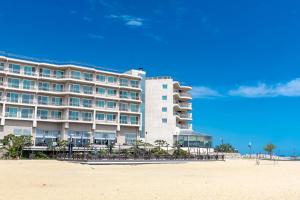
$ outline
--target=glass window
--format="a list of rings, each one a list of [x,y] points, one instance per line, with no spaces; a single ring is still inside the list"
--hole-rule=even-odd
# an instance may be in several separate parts
[[[6,117],[17,117],[18,109],[15,107],[6,107]]]
[[[83,85],[82,88],[83,86],[83,92],[86,94],[92,94],[92,86]]]
[[[116,121],[116,115],[114,114],[107,114],[106,116],[106,120],[109,121]]]
[[[162,112],[167,112],[167,107],[162,107]]]
[[[50,90],[50,83],[46,82],[39,82],[39,90],[48,91]]]
[[[162,95],[162,100],[167,100],[167,96],[165,94],[163,97]]]
[[[167,118],[162,118],[162,123],[167,123]]]
[[[27,75],[32,75],[30,76],[34,75],[35,71],[35,68],[31,66],[24,66],[24,74]]]
[[[117,82],[117,78],[112,76],[108,76],[107,79],[108,83],[116,84],[115,83]]]
[[[128,122],[128,116],[126,115],[120,115],[120,123],[123,124],[127,124]]]
[[[17,103],[18,102],[19,94],[18,93],[10,92],[8,93],[7,94],[7,99],[9,102],[13,102]]]
[[[91,121],[92,119],[92,113],[90,112],[82,112],[82,120],[85,121]]]
[[[40,68],[40,76],[45,77],[50,77],[51,71],[50,69],[46,68]]]
[[[96,102],[96,106],[102,108],[106,107],[105,106],[105,101],[103,100],[97,100]]]
[[[112,101],[108,101],[107,104],[107,108],[116,108],[116,102]]]
[[[8,86],[14,88],[19,88],[19,86],[20,80],[15,78],[8,78]]]
[[[81,79],[81,72],[79,71],[71,71],[71,78],[76,79]]]
[[[61,84],[53,84],[53,90],[57,92],[62,92],[63,90],[63,86],[65,85]]]
[[[63,78],[64,76],[64,72],[60,70],[55,70],[54,73],[56,78]]]
[[[135,92],[130,92],[130,95],[131,99],[136,100],[140,99],[139,98],[139,93]]]
[[[103,113],[96,113],[96,120],[104,121],[103,120],[105,119],[105,114]]]
[[[138,117],[136,116],[130,116],[130,123],[133,124],[138,124]]]
[[[131,83],[131,87],[138,88],[139,88],[139,81],[137,80],[131,80],[130,83]]]
[[[33,109],[31,108],[22,108],[21,111],[21,118],[32,118]]]
[[[49,104],[49,97],[47,96],[38,96],[38,104],[47,105]]]
[[[79,111],[69,111],[69,119],[72,120],[79,120]]]
[[[105,75],[96,74],[98,75],[96,77],[97,81],[101,82],[105,82],[106,80],[106,79]]]
[[[128,98],[128,92],[126,91],[122,91],[121,89],[120,94],[120,98]]]
[[[83,73],[84,80],[91,81],[93,80],[93,74],[91,73],[85,73],[87,72]]]
[[[4,63],[0,63],[0,70],[3,71],[4,69]]]
[[[83,108],[84,107],[92,107],[92,100],[90,99],[82,99]]]
[[[70,97],[69,100],[69,105],[72,106],[78,106],[76,107],[80,106],[80,98],[72,97]]]
[[[52,105],[59,106],[61,106],[63,102],[63,98],[61,97],[52,97]]]
[[[131,113],[132,112],[138,112],[139,110],[139,105],[137,104],[130,104]]]
[[[31,130],[29,129],[15,128],[13,130],[13,134],[17,136],[23,136],[21,135],[26,136],[30,136],[31,134]]]
[[[120,85],[123,86],[128,86],[129,81],[127,80],[129,79],[121,78],[120,81]]]
[[[108,89],[107,92],[109,96],[116,96],[117,92],[117,90],[113,89]]]
[[[23,81],[23,89],[33,89],[34,87],[34,81],[25,79]]]
[[[116,139],[115,133],[109,132],[95,132],[94,135],[94,142],[95,144],[104,145],[115,143]]]
[[[106,91],[105,88],[97,87],[96,88],[96,93],[102,95],[100,96],[104,96]]]
[[[125,133],[125,144],[130,145],[135,145],[136,143],[136,136],[137,138],[136,134],[127,133],[129,134]]]
[[[14,64],[9,64],[9,71],[14,73],[18,73],[19,75],[20,71],[20,65]]]
[[[48,110],[42,109],[38,109],[37,112],[37,117],[40,119],[48,119]]]
[[[71,84],[70,86],[70,90],[71,92],[80,93],[80,85],[78,84]]]
[[[33,103],[33,95],[31,94],[22,94],[22,103],[27,103],[28,104]]]
[[[119,110],[122,111],[128,111],[128,104],[126,103],[120,103],[119,106]]]
[[[54,119],[61,119],[62,113],[63,112],[59,111],[55,110],[56,111],[51,111],[51,118]]]
[[[163,89],[167,89],[168,87],[168,85],[167,84],[163,84],[162,87]]]

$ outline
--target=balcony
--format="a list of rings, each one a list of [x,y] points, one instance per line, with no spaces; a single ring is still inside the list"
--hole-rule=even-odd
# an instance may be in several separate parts
[[[178,98],[191,99],[192,97],[192,95],[190,93],[184,92],[180,90],[174,90],[174,96]]]
[[[19,112],[16,113],[12,112],[6,112],[5,115],[5,117],[11,118],[26,119],[31,119],[33,118],[33,114],[31,113],[26,113],[26,114]]]
[[[192,120],[192,114],[190,113],[176,113],[176,117],[177,117],[182,120]]]
[[[189,124],[177,124],[176,126],[180,129],[189,129],[190,130],[192,126]]]

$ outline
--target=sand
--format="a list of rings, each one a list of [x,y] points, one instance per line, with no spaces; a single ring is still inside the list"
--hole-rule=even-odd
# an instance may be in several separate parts
[[[282,161],[275,165],[273,162],[263,161],[260,166],[256,166],[254,160],[231,160],[224,162],[204,162],[177,164],[164,164],[129,166],[91,166],[59,161],[22,161],[0,161],[0,200],[61,200],[97,200],[127,199],[134,200],[141,199],[162,200],[208,199],[217,200],[245,200],[249,199],[254,200],[266,199],[271,200],[300,200],[300,162]]]

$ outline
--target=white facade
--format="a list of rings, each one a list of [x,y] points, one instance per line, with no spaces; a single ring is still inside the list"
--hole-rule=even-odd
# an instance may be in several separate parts
[[[153,143],[157,140],[164,140],[170,145],[174,145],[174,136],[179,135],[181,131],[192,131],[192,123],[191,125],[192,116],[191,112],[192,108],[191,100],[192,98],[189,92],[192,88],[188,86],[182,86],[176,81],[175,81],[170,77],[158,77],[156,78],[147,78],[145,86],[145,114],[146,112],[145,121],[145,140],[149,143]]]
[[[28,61],[0,56],[0,116],[1,120],[0,127],[0,140],[7,134],[26,135],[32,135],[36,147],[47,141],[57,141],[63,139],[67,140],[72,135],[78,145],[82,143],[93,143],[101,145],[106,141],[116,141],[116,144],[125,145],[134,143],[135,140],[139,138],[142,130],[142,113],[141,108],[142,102],[141,95],[142,91],[141,84],[142,77],[146,73],[139,70],[133,70],[123,73],[118,73],[91,68],[72,65],[60,65]]]

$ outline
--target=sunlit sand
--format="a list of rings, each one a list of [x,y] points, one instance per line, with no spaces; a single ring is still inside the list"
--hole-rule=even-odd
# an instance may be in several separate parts
[[[235,199],[242,200],[250,199],[256,200],[263,199],[278,200],[290,199],[300,200],[300,162],[283,161],[276,164],[270,161],[262,161],[261,165],[257,166],[254,160],[231,160],[224,162],[220,161],[174,164],[161,164],[130,166],[93,166],[57,161],[6,161],[2,160],[0,163],[0,200],[56,200],[60,199],[69,200],[107,200],[126,199],[135,200],[152,199],[171,200],[214,199],[229,200]]]

